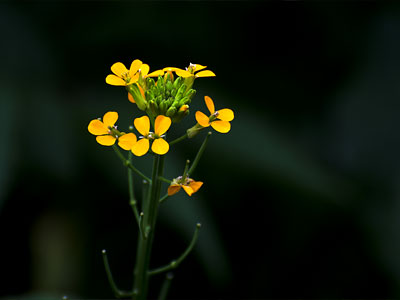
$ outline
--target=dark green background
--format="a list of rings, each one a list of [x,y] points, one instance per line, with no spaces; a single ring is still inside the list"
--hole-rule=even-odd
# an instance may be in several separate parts
[[[191,199],[182,192],[161,207],[152,265],[162,265],[177,257],[185,248],[198,221],[204,225],[195,252],[177,269],[170,293],[171,299],[334,298],[400,298],[400,137],[398,132],[400,127],[400,6],[394,2],[178,2],[86,2],[0,3],[0,144],[0,250],[1,266],[0,297],[54,299],[67,295],[72,298],[113,298],[102,265],[101,250],[107,249],[115,278],[120,287],[128,289],[131,285],[136,245],[136,225],[128,203],[126,171],[111,149],[98,145],[87,131],[88,122],[110,110],[119,111],[119,128],[127,128],[140,113],[127,99],[124,89],[107,85],[104,80],[114,62],[120,61],[128,65],[134,59],[142,59],[154,70],[167,66],[186,67],[190,62],[206,65],[218,75],[214,78],[201,78],[196,81],[197,94],[189,117],[175,128],[177,136],[194,123],[194,111],[205,110],[203,95],[212,96],[218,108],[230,107],[236,113],[231,132],[226,135],[215,133],[193,177],[206,183]],[[167,156],[166,177],[175,177],[183,170],[185,160],[193,158],[204,137],[204,132],[196,138],[177,145]],[[135,164],[149,174],[152,160],[148,156],[135,159]],[[162,277],[151,280],[151,296],[156,297]],[[136,180],[136,194],[140,195],[140,181]]]

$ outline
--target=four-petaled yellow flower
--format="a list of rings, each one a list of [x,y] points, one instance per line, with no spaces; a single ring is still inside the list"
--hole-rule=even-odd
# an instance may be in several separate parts
[[[200,181],[196,181],[188,177],[184,178],[182,176],[178,176],[180,177],[174,179],[171,184],[168,188],[168,195],[171,196],[179,192],[182,187],[189,196],[198,191],[203,184],[204,183]]]
[[[134,119],[134,125],[137,130],[142,134],[137,142],[132,140],[132,139],[128,142],[129,138],[123,139],[123,142],[131,145],[131,152],[137,156],[141,156],[147,153],[150,147],[150,139],[152,142],[151,150],[156,154],[163,155],[167,153],[169,149],[169,143],[164,139],[164,135],[167,131],[171,125],[171,118],[161,115],[159,115],[155,120],[154,129],[154,133],[150,131],[150,121],[147,115],[142,117]]]
[[[184,78],[193,77],[197,78],[200,77],[210,77],[217,76],[212,71],[208,70],[200,71],[202,70],[206,68],[207,68],[207,66],[203,66],[199,64],[194,64],[190,63],[189,67],[184,70],[179,68],[171,67],[167,67],[162,70],[167,71],[173,71],[179,76]]]
[[[208,109],[211,114],[208,118],[204,113],[198,111],[194,114],[197,121],[201,126],[206,127],[211,126],[217,131],[221,133],[226,133],[230,131],[231,127],[230,121],[234,120],[234,114],[232,110],[227,108],[215,111],[215,107],[213,102],[211,98],[205,95],[205,102]]]
[[[111,74],[106,77],[106,83],[116,86],[125,86],[130,85],[137,82],[139,78],[139,73],[138,71],[142,65],[142,62],[137,59],[132,62],[129,70],[127,69],[123,63],[119,62],[115,63],[111,66],[111,71],[115,74]]]
[[[103,117],[103,121],[96,119],[91,121],[88,126],[88,130],[91,134],[96,135],[96,141],[100,144],[106,146],[110,146],[114,144],[117,138],[116,128],[115,124],[118,118],[118,112],[107,112]]]

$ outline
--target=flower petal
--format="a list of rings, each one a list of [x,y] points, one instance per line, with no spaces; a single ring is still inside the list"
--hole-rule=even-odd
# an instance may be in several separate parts
[[[213,114],[215,111],[215,107],[213,101],[209,96],[206,96],[204,97],[206,105],[210,113]]]
[[[232,110],[230,109],[220,109],[222,110],[218,110],[218,119],[219,119],[223,121],[232,121],[234,118],[234,114]]]
[[[197,111],[196,110],[195,117],[197,121],[201,126],[206,127],[210,126],[209,119],[210,118],[203,113],[199,111]]]
[[[203,184],[203,182],[199,181],[194,181],[194,180],[190,182],[189,185],[192,188],[193,192],[193,193],[198,191]]]
[[[231,128],[231,124],[228,121],[216,120],[212,122],[211,121],[211,126],[217,131],[221,133],[225,133],[229,132]]]
[[[114,144],[116,140],[116,138],[110,135],[104,135],[102,136],[98,136],[96,137],[96,141],[100,144],[106,146],[110,146]]]
[[[171,184],[168,188],[168,196],[171,196],[179,192],[181,188],[182,187],[178,184]]]
[[[139,60],[137,59],[132,62],[129,70],[129,74],[132,79],[142,65],[142,62]]]
[[[132,147],[131,150],[134,155],[138,156],[142,156],[148,152],[149,148],[149,140],[145,138],[141,138],[143,139],[139,139]]]
[[[171,71],[172,72],[177,70],[181,70],[181,69],[174,67],[166,67],[162,69],[162,70],[166,72]]]
[[[103,135],[108,134],[108,130],[104,123],[99,120],[95,119],[90,122],[88,126],[88,130],[91,134],[96,135]]]
[[[131,150],[131,149],[136,142],[137,140],[136,135],[133,133],[128,133],[118,138],[118,144],[122,149],[127,150]]]
[[[150,69],[149,65],[147,64],[142,64],[140,68],[140,73],[143,78],[145,78],[148,73]]]
[[[106,83],[111,85],[118,86],[126,86],[126,82],[122,79],[121,78],[116,76],[116,75],[111,74],[106,77]]]
[[[111,67],[111,71],[116,75],[119,77],[122,77],[122,75],[128,73],[128,71],[124,64],[120,62],[116,62],[118,63],[114,63]]]
[[[144,136],[146,136],[149,134],[150,126],[150,122],[148,116],[142,116],[144,117],[136,118],[134,121],[134,125],[137,130]]]
[[[155,125],[154,126],[156,135],[160,136],[166,132],[169,128],[171,125],[171,120],[170,118],[163,115],[158,115],[155,121]]]
[[[169,144],[162,138],[158,138],[153,141],[152,146],[151,148],[154,153],[161,155],[163,155],[167,153],[169,149]]]
[[[179,76],[185,78],[186,78],[190,77],[195,76],[189,72],[188,71],[177,68],[176,67],[175,73]]]
[[[116,122],[118,119],[118,113],[116,112],[107,112],[103,117],[103,122],[106,127],[106,128],[111,127],[113,127]]]
[[[137,73],[133,76],[131,76],[128,82],[127,84],[126,82],[126,85],[130,85],[137,82],[139,78],[139,73]]]
[[[216,76],[215,73],[211,72],[213,71],[208,70],[204,70],[204,71],[199,72],[194,75],[197,77],[212,77]]]
[[[203,69],[207,68],[207,66],[205,66],[198,64],[194,64],[195,66],[195,72],[197,72]]]
[[[135,101],[133,97],[129,92],[128,95],[128,100],[133,103],[135,103]]]
[[[158,70],[156,71],[155,71],[147,75],[147,77],[155,77],[162,76],[164,75],[164,71],[162,70]]]
[[[191,187],[186,185],[182,185],[182,187],[189,196],[191,196],[194,192],[194,191]]]

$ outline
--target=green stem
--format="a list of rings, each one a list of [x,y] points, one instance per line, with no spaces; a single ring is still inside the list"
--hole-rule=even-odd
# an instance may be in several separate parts
[[[211,137],[212,132],[208,132],[208,133],[199,150],[192,164],[192,165],[187,173],[187,177],[188,176],[193,173],[193,172],[197,166],[198,163],[201,157],[204,152],[208,142],[210,135]]]
[[[131,160],[127,160],[123,154],[121,152],[118,147],[114,144],[112,146],[114,150],[117,155],[121,160],[124,165],[129,168],[133,171],[138,175],[140,176],[145,180],[150,182],[150,178],[149,178],[136,168],[133,165],[130,161]]]
[[[178,266],[189,254],[193,249],[195,245],[198,238],[198,234],[200,227],[201,229],[201,224],[197,223],[195,231],[192,239],[188,247],[187,248],[180,257],[175,260],[172,260],[169,264],[150,271],[147,273],[150,275],[154,275],[159,274],[163,272],[169,271],[178,267]]]
[[[154,235],[159,203],[161,186],[161,180],[158,178],[162,177],[164,164],[164,156],[155,155],[153,165],[152,178],[150,188],[149,196],[144,204],[144,214],[143,219],[146,238],[139,236],[138,248],[135,268],[134,272],[133,299],[144,300],[147,298],[149,276],[148,273],[151,251]]]
[[[129,190],[130,204],[132,208],[136,220],[139,227],[139,230],[141,230],[140,226],[139,213],[137,207],[137,202],[134,196],[134,191],[133,176],[132,171],[129,167],[128,172],[128,186]],[[130,152],[129,157],[129,161],[131,164],[132,155]]]
[[[173,278],[174,277],[172,272],[170,272],[166,274],[166,277],[163,284],[159,295],[158,300],[165,300],[167,296],[170,286],[171,286],[171,282]]]
[[[166,183],[171,184],[172,182],[172,181],[161,176],[160,175],[159,180],[160,180]]]
[[[172,145],[181,141],[187,138],[188,136],[188,135],[186,132],[185,134],[178,138],[168,143],[170,144],[168,145]]]
[[[113,278],[109,264],[107,256],[106,250],[102,250],[102,252],[103,260],[107,276],[109,283],[114,293],[117,298],[122,298],[131,297],[132,295],[133,294],[125,291],[123,291],[119,290]]]
[[[159,201],[160,203],[160,204],[166,200],[169,196],[168,193],[166,194],[162,197],[161,197]]]

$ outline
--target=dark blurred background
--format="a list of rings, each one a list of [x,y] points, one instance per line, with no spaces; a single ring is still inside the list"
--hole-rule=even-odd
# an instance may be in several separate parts
[[[129,65],[133,59],[142,59],[154,70],[167,66],[186,67],[190,62],[206,65],[218,75],[214,78],[201,78],[196,81],[197,94],[189,117],[175,128],[178,135],[194,124],[194,111],[205,110],[203,95],[212,96],[218,108],[228,107],[236,111],[231,132],[227,135],[215,133],[193,177],[206,183],[191,199],[182,192],[161,206],[152,263],[153,267],[165,264],[182,252],[190,240],[196,222],[204,225],[196,249],[176,271],[169,295],[171,299],[358,298],[400,298],[400,117],[400,6],[398,2],[140,2],[45,2],[0,3],[0,125],[0,219],[1,299],[59,299],[63,297],[89,299],[113,298],[102,263],[101,250],[107,249],[115,279],[121,288],[130,289],[136,248],[136,225],[128,201],[126,170],[110,148],[99,146],[87,130],[88,122],[110,110],[119,111],[119,128],[127,128],[141,113],[127,99],[125,89],[107,85],[104,80],[114,62],[119,61]],[[204,132],[196,138],[177,145],[166,159],[166,176],[172,178],[182,173],[185,159],[193,159],[204,137]],[[150,296],[155,298],[162,282],[162,275],[152,278]],[[151,156],[133,160],[145,172],[150,173]],[[140,179],[136,178],[136,195],[140,196]]]

